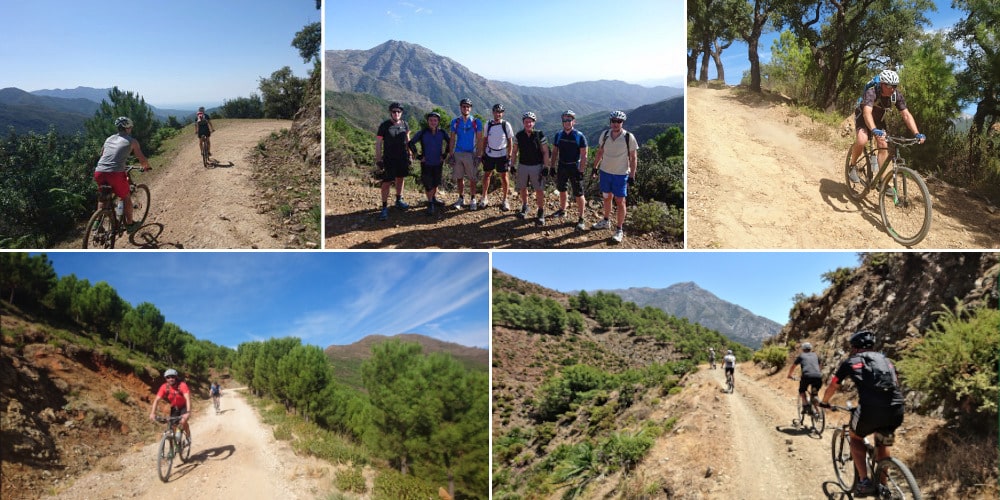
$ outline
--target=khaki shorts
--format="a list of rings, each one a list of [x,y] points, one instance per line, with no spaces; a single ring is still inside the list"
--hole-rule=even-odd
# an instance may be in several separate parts
[[[463,178],[467,178],[474,181],[478,181],[478,169],[475,165],[472,152],[455,152],[454,154],[455,162],[452,168],[453,168],[452,178],[456,181]]]
[[[516,180],[516,188],[519,190],[531,186],[534,191],[541,191],[544,185],[541,176],[542,165],[527,165],[519,164],[517,169]]]

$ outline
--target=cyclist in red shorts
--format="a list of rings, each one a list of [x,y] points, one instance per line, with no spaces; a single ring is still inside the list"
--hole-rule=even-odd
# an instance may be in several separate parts
[[[184,382],[179,380],[178,372],[173,369],[169,369],[164,372],[166,381],[159,389],[153,402],[149,416],[150,420],[155,420],[155,414],[158,402],[163,399],[169,402],[171,408],[170,415],[172,417],[181,416],[181,425],[190,444],[191,436],[188,420],[190,415],[191,403],[190,391],[188,385]]]
[[[117,196],[123,201],[126,226],[129,233],[134,232],[138,227],[133,221],[132,209],[129,186],[126,170],[126,162],[130,155],[134,154],[141,164],[141,170],[146,171],[150,169],[148,161],[142,151],[139,142],[130,135],[134,125],[131,119],[123,116],[116,119],[115,123],[118,133],[108,137],[103,145],[100,158],[95,169],[94,179],[99,186],[106,184],[110,185]],[[106,208],[99,205],[100,209]]]

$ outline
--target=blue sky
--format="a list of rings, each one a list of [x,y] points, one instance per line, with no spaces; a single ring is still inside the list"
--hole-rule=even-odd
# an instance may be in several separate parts
[[[153,106],[186,108],[219,105],[223,101],[257,92],[258,80],[285,66],[290,66],[297,76],[305,76],[310,68],[289,43],[303,26],[322,19],[313,0],[250,0],[208,1],[200,0],[140,1],[123,3],[55,0],[3,1],[3,28],[0,32],[0,88],[16,87],[26,91],[83,86],[98,88],[118,87],[138,92]]]
[[[153,304],[172,322],[199,338],[232,348],[245,341],[291,336],[300,337],[304,343],[321,346],[350,344],[370,334],[416,333],[459,344],[487,348],[489,344],[489,261],[487,253],[373,252],[199,252],[113,253],[57,252],[47,253],[58,275],[74,274],[91,282],[106,281],[133,307],[145,301]]]
[[[686,252],[634,252],[630,253],[572,252],[547,253],[497,252],[493,254],[493,267],[519,278],[561,291],[609,289],[636,287],[666,288],[673,284],[691,281],[722,299],[741,306],[753,312],[782,324],[786,323],[793,303],[791,299],[798,293],[809,295],[822,292],[829,285],[820,278],[823,273],[842,267],[858,267],[858,254],[851,252]]]
[[[359,1],[327,0],[325,46],[329,49],[369,49],[388,40],[399,40],[418,44],[454,60],[486,78],[525,85],[554,86],[589,80],[620,80],[638,84],[683,86],[686,69],[684,49],[686,37],[685,2],[681,0],[633,0],[613,2],[606,0],[576,0],[572,2],[554,2],[538,1],[474,2],[451,0]]]

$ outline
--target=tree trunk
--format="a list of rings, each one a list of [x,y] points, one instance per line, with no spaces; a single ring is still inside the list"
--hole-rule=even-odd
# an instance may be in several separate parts
[[[712,57],[715,63],[717,71],[717,76],[718,80],[725,81],[723,65],[721,59],[721,53],[731,45],[733,41],[730,41],[725,44],[720,46],[716,40],[713,45]]]
[[[690,50],[687,56],[687,79],[688,83],[696,81],[697,65],[697,60],[699,53],[696,49],[690,49]]]
[[[701,65],[700,70],[699,81],[706,83],[708,82],[708,67],[711,50],[711,43],[709,40],[705,40],[703,44],[703,52]]]

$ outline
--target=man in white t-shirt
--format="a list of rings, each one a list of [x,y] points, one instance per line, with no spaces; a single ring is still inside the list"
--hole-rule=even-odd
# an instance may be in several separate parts
[[[616,216],[616,230],[612,238],[614,242],[619,243],[624,239],[623,226],[626,215],[626,205],[627,187],[633,184],[636,172],[638,143],[634,136],[622,127],[627,115],[622,111],[613,111],[610,115],[610,128],[602,133],[595,159],[595,165],[599,165],[599,184],[603,201],[603,219],[593,225],[593,229],[606,229],[610,227],[609,220],[612,198],[617,209]],[[598,176],[596,168],[593,176]]]
[[[483,154],[482,160],[484,175],[481,207],[489,206],[488,192],[492,173],[496,171],[502,183],[502,200],[501,209],[505,211],[509,209],[508,197],[509,193],[509,182],[507,173],[510,165],[514,134],[512,127],[503,117],[506,108],[501,104],[495,104],[492,109],[493,119],[484,126],[483,143],[481,150]]]

